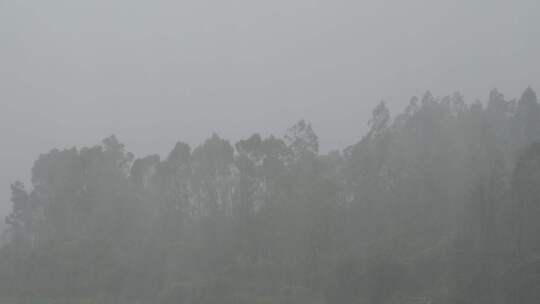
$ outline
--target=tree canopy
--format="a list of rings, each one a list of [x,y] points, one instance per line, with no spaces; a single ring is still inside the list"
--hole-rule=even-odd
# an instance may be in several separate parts
[[[0,295],[24,299],[40,298],[87,299],[99,303],[131,303],[135,302],[204,304],[223,303],[539,303],[540,297],[540,107],[535,92],[529,87],[518,100],[507,100],[501,92],[492,89],[486,101],[467,102],[460,92],[439,98],[428,92],[419,98],[414,96],[402,112],[393,116],[383,101],[374,106],[367,133],[342,151],[320,152],[318,136],[310,123],[302,119],[287,129],[284,137],[254,134],[233,144],[215,133],[195,148],[179,140],[164,159],[155,154],[136,158],[113,134],[96,146],[51,151],[39,155],[33,166],[30,186],[18,181],[11,184],[12,213],[6,218],[9,239],[0,250]]]

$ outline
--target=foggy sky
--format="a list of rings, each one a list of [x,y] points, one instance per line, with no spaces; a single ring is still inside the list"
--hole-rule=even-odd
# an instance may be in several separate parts
[[[34,1],[0,0],[0,137],[2,144],[0,155],[0,215],[4,217],[9,205],[9,183],[17,179],[28,180],[31,166],[38,155],[51,149],[96,144],[112,132],[139,156],[156,152],[166,154],[178,139],[196,146],[214,131],[233,141],[254,133],[282,135],[287,127],[302,117],[309,120],[320,137],[323,150],[342,148],[357,141],[365,130],[371,110],[380,99],[386,100],[395,114],[411,97],[429,90],[439,97],[459,89],[469,101],[478,98],[485,100],[490,89],[496,87],[509,97],[516,97],[529,85],[540,91],[540,4],[538,0],[510,1],[483,0],[345,1],[284,0],[174,1]]]

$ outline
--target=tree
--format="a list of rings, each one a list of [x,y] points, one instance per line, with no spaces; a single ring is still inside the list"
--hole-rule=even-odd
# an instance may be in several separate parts
[[[319,146],[318,137],[313,130],[311,125],[304,120],[301,120],[288,129],[285,137],[288,147],[292,151],[293,161],[296,161],[305,156],[312,155],[317,155],[319,151]]]
[[[372,117],[368,122],[370,129],[367,136],[370,137],[374,137],[378,135],[381,131],[388,127],[391,118],[390,113],[384,101],[381,101],[375,108],[372,113]]]
[[[524,257],[525,254],[540,253],[540,244],[536,234],[540,227],[537,220],[539,214],[538,209],[538,202],[540,202],[540,172],[540,143],[536,142],[528,146],[520,155],[514,170],[512,180],[512,187],[516,198],[515,207],[515,222],[516,248],[518,257]]]
[[[50,151],[39,156],[33,166],[31,183],[27,189],[20,181],[11,185],[12,212],[6,219],[12,237],[0,250],[0,294],[53,298],[61,296],[76,303],[81,298],[105,303],[150,302],[208,304],[225,303],[324,303],[323,293],[331,303],[497,303],[536,303],[540,221],[540,144],[536,141],[540,110],[534,92],[528,88],[517,104],[492,89],[486,102],[478,100],[470,103],[459,93],[438,97],[428,92],[420,98],[413,97],[406,108],[393,118],[384,101],[375,105],[364,137],[341,152],[320,153],[318,138],[310,124],[302,120],[290,127],[284,138],[254,134],[233,144],[215,134],[193,149],[179,141],[164,159],[156,154],[135,158],[113,134],[94,146]]]
[[[518,101],[514,117],[513,116],[514,135],[515,145],[517,149],[521,149],[534,142],[540,140],[540,106],[535,92],[529,87],[524,92]]]
[[[19,246],[26,244],[28,245],[33,239],[33,227],[35,220],[35,209],[32,203],[23,183],[18,180],[11,185],[11,193],[12,210],[6,219],[6,223],[11,234],[12,241]]]

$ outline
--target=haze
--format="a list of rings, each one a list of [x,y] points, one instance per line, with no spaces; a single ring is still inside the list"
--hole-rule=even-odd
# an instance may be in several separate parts
[[[362,1],[273,0],[187,1],[57,1],[0,0],[0,276],[0,303],[111,303],[207,304],[296,303],[527,304],[540,302],[540,105],[536,93],[540,88],[540,0]]]
[[[149,144],[163,153],[171,148],[171,143],[180,139],[196,145],[214,131],[227,138],[236,139],[247,135],[246,125],[259,132],[281,135],[290,124],[301,117],[311,121],[320,136],[323,149],[343,148],[345,144],[358,138],[358,130],[364,130],[372,104],[384,98],[393,110],[400,110],[410,97],[430,90],[438,96],[459,90],[469,99],[486,98],[486,92],[495,87],[510,96],[517,96],[526,85],[539,87],[540,69],[531,67],[540,53],[539,1],[314,1],[292,0],[264,1],[5,1],[0,2],[0,130],[4,144],[1,152],[0,194],[3,198],[2,215],[7,208],[8,184],[17,179],[26,180],[37,151],[44,152],[52,148],[92,143],[113,132],[133,151],[139,154],[147,153]]]

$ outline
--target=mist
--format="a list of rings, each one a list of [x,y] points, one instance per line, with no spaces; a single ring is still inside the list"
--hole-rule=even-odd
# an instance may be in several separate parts
[[[502,273],[514,271],[517,264],[531,271],[537,253],[535,217],[519,220],[511,214],[534,214],[515,202],[525,200],[534,206],[534,190],[520,188],[522,173],[532,171],[538,122],[535,90],[539,90],[540,8],[539,1],[333,1],[281,0],[265,2],[243,1],[5,1],[0,2],[0,136],[4,144],[0,152],[0,218],[12,218],[4,225],[0,258],[0,300],[33,294],[38,298],[89,298],[107,301],[177,301],[172,294],[181,289],[193,303],[214,303],[212,299],[196,300],[191,290],[205,290],[228,275],[234,283],[223,288],[239,303],[238,297],[250,297],[249,303],[284,303],[283,288],[303,295],[286,301],[334,303],[389,303],[423,299],[432,303],[454,303],[458,299],[475,303],[530,303],[533,292],[514,289],[503,295],[471,284],[475,280],[503,285]],[[21,275],[26,270],[30,277],[53,275],[47,263],[29,269],[33,257],[51,254],[46,247],[64,242],[79,248],[101,245],[110,263],[127,269],[117,273],[124,284],[111,292],[85,277],[84,284],[50,286]],[[167,217],[168,170],[174,150],[187,158],[191,173],[178,173],[189,197],[176,221]],[[475,248],[469,259],[453,257],[458,262],[480,264],[491,249],[496,259],[475,272],[463,270],[465,279],[455,279],[448,270],[459,266],[419,259],[428,249],[455,250],[459,246]],[[19,233],[14,222],[19,194],[38,209],[31,211],[32,224]],[[179,242],[195,246],[200,261],[190,256],[172,257],[165,245]],[[222,267],[240,272],[239,259],[254,277],[258,292],[247,295],[244,274],[223,274]],[[97,183],[92,197],[62,197],[67,193],[83,193],[96,178],[108,180],[114,188]],[[378,276],[378,266],[398,272],[379,287],[365,277]],[[210,167],[225,162],[230,170],[219,178],[205,171]],[[270,178],[262,164],[267,157],[282,162]],[[493,194],[488,181],[501,174],[503,194]],[[148,253],[141,248],[152,248],[164,255],[171,272]],[[119,170],[89,176],[74,174],[106,166]],[[337,273],[343,268],[359,269],[347,283]],[[486,210],[480,192],[497,206],[491,214],[477,211]],[[398,276],[414,276],[416,286],[402,286]],[[79,260],[72,264],[103,272],[96,264]],[[434,274],[425,274],[419,262],[436,264]],[[26,260],[10,261],[14,248],[25,253]],[[310,226],[325,222],[336,229],[322,232]],[[122,218],[120,228],[110,223],[113,213]],[[406,226],[405,222],[424,216],[417,226]],[[67,249],[56,255],[67,266]],[[217,186],[193,192],[202,182]],[[82,200],[95,207],[77,211]],[[141,281],[134,282],[132,271],[143,273]],[[91,160],[100,163],[81,168],[77,166]],[[312,249],[313,237],[325,245]],[[74,184],[66,182],[65,173],[73,174]],[[448,258],[434,253],[428,257],[434,260]],[[204,255],[222,249],[221,257]],[[266,270],[255,270],[259,262],[268,266]],[[102,283],[112,278],[105,275],[95,280]],[[208,198],[219,192],[229,198]],[[399,230],[409,231],[407,236],[395,236]],[[379,298],[378,288],[391,296]],[[299,263],[309,255],[311,265]],[[275,275],[287,267],[292,273]],[[512,292],[523,295],[509,301]],[[318,273],[303,273],[312,266]],[[115,211],[99,206],[113,204]],[[119,258],[118,251],[131,253]],[[438,281],[426,286],[428,278]],[[273,230],[283,224],[285,231]]]

